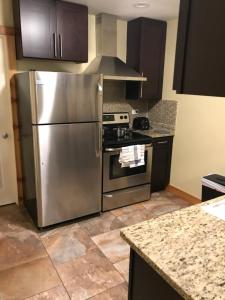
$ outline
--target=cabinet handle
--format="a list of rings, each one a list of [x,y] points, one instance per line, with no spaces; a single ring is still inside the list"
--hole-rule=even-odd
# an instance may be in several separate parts
[[[57,46],[56,37],[56,33],[53,33],[53,37],[54,49],[54,56],[56,59],[57,55]]]
[[[169,142],[167,141],[163,141],[159,142],[156,143],[160,144],[167,144]]]
[[[140,95],[141,100],[143,96],[143,81],[141,81],[141,84]],[[141,74],[142,78],[143,76],[143,71]]]
[[[103,195],[108,198],[112,198],[114,196],[111,194],[105,194],[107,195]]]
[[[62,37],[60,33],[59,36],[59,41],[60,53],[60,57],[61,59],[63,55],[62,42]]]

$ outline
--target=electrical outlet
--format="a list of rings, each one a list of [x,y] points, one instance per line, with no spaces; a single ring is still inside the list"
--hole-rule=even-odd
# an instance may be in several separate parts
[[[136,115],[139,114],[139,110],[137,109],[132,109],[132,115]]]

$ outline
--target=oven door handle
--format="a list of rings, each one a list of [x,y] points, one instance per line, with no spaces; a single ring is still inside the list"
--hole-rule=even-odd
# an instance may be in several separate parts
[[[107,148],[106,147],[105,152],[113,152],[120,151],[123,149],[121,148]]]
[[[106,147],[105,152],[112,152],[121,151],[122,150],[122,146],[121,148],[107,148]],[[152,147],[152,144],[145,144],[145,148],[149,148]]]

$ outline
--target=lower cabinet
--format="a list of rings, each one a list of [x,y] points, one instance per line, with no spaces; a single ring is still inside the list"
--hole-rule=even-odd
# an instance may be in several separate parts
[[[184,300],[184,298],[179,295],[158,273],[156,270],[155,270],[147,263],[144,260],[138,253],[131,249],[130,254],[129,282],[128,296],[128,300]]]
[[[171,164],[172,152],[173,141],[173,137],[165,137],[161,138],[155,138],[153,141],[153,158],[152,163],[151,184],[151,193],[159,191],[164,190],[169,183],[170,179]]]

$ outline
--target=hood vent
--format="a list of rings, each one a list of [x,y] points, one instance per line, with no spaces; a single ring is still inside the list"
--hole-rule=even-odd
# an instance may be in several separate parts
[[[107,14],[100,14],[96,16],[96,44],[97,56],[86,69],[85,73],[90,74],[103,74],[103,79],[123,80],[142,81],[146,81],[146,78],[142,76],[134,70],[117,57],[117,17],[113,15]]]

